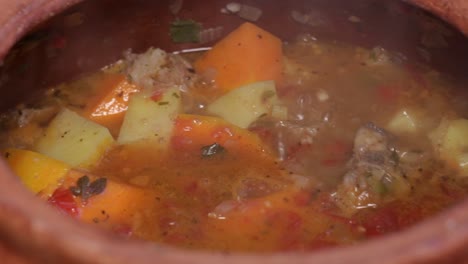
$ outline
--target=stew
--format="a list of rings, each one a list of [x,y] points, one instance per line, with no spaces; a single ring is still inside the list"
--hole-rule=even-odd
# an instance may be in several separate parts
[[[457,84],[448,76],[380,47],[368,49],[337,42],[318,40],[309,35],[299,35],[295,41],[284,43],[277,37],[251,23],[244,23],[208,51],[175,55],[153,47],[142,54],[126,53],[123,59],[92,74],[47,90],[42,97],[23,103],[2,115],[0,144],[5,159],[27,188],[60,212],[126,237],[147,240],[185,248],[240,252],[308,251],[325,247],[354,244],[367,239],[404,229],[448,207],[465,197],[468,187],[468,120],[464,119],[468,104],[455,95]]]

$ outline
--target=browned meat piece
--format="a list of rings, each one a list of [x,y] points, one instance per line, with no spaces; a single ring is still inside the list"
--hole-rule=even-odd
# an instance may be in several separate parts
[[[353,156],[349,164],[350,169],[344,176],[342,184],[338,187],[338,191],[334,194],[338,206],[342,208],[346,213],[352,214],[358,209],[370,207],[376,207],[384,201],[392,200],[405,194],[409,191],[410,186],[403,171],[399,165],[399,158],[397,152],[389,143],[390,136],[387,132],[371,123],[369,123],[359,129],[355,137],[354,143]]]

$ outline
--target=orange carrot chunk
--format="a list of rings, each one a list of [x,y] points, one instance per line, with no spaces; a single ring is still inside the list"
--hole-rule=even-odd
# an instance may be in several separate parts
[[[85,222],[97,224],[103,226],[112,227],[116,225],[126,225],[131,226],[137,213],[138,212],[150,207],[154,204],[155,198],[158,195],[148,190],[127,184],[114,181],[107,179],[102,192],[92,195],[84,200],[82,192],[78,198],[78,195],[75,199],[79,207],[79,219]],[[77,188],[79,179],[83,177],[88,177],[90,184],[101,178],[78,171],[71,170],[68,174],[63,186],[60,188],[64,189]]]
[[[91,101],[83,111],[83,116],[97,123],[107,127],[111,130],[116,127],[119,127],[123,120],[124,115],[128,107],[129,96],[133,93],[139,91],[138,87],[128,82],[125,76],[120,74],[106,74],[103,79],[96,84],[99,93],[96,97],[91,99]]]
[[[256,151],[260,153],[271,154],[269,148],[265,146],[257,135],[249,131],[233,125],[220,118],[208,116],[182,114],[176,118],[174,133],[171,140],[174,149],[181,150],[199,150],[201,147],[217,143],[229,150],[246,151]]]
[[[195,62],[195,68],[198,73],[207,76],[214,76],[214,80],[218,88],[225,93],[240,86],[259,81],[274,80],[280,83],[282,75],[282,44],[279,38],[253,24],[246,22],[219,42],[207,53]]]
[[[150,192],[138,187],[107,180],[107,186],[104,192],[98,195],[91,197],[87,203],[82,208],[81,219],[87,222],[92,222],[96,223],[98,222],[123,223],[131,221],[136,212],[143,209],[145,204],[153,202],[150,198]]]

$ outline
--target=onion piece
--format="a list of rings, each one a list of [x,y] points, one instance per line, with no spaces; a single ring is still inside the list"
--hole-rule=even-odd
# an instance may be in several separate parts
[[[264,12],[260,9],[259,8],[247,5],[242,5],[240,11],[236,14],[240,17],[246,20],[254,22],[259,20],[259,19],[263,13]]]
[[[239,206],[239,202],[232,200],[228,200],[222,202],[213,209],[214,210],[208,213],[208,217],[216,219],[222,220],[226,219],[226,214],[233,210]]]
[[[228,3],[225,7],[221,9],[221,12],[225,14],[235,14],[241,18],[250,21],[254,22],[258,21],[263,13],[264,12],[260,9],[256,7],[248,5],[241,4],[236,2],[230,2],[232,3]]]
[[[230,12],[231,13],[236,13],[240,12],[240,11],[242,7],[242,5],[241,4],[234,2],[232,2],[226,5],[226,10]]]

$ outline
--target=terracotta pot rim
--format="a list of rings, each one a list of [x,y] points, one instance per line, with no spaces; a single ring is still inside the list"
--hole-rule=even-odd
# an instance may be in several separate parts
[[[131,261],[139,263],[152,263],[156,260],[165,263],[208,263],[212,262],[237,263],[284,263],[288,262],[301,263],[343,263],[343,259],[348,263],[400,263],[433,261],[447,256],[468,255],[462,251],[468,243],[468,214],[464,213],[468,208],[468,199],[458,205],[414,227],[396,234],[346,247],[335,248],[306,253],[244,254],[227,254],[185,250],[159,245],[149,242],[119,239],[112,235],[75,221],[67,221],[67,217],[58,214],[26,190],[1,159],[0,164],[0,186],[8,186],[0,197],[0,235],[8,239],[20,255],[25,253],[29,259],[56,260],[63,258],[81,262],[106,263],[127,263]],[[0,29],[0,35],[3,39],[3,43],[0,47],[0,59],[4,56],[15,42],[38,23],[83,0],[20,0],[17,9],[13,10],[13,14]],[[69,234],[73,232],[77,235],[72,238],[64,237],[64,233]],[[21,231],[29,235],[16,236]],[[46,252],[51,247],[58,252]],[[12,198],[16,196],[25,197],[20,200]]]
[[[3,15],[3,20],[0,19],[0,36],[2,36],[2,45],[0,45],[0,58],[4,59],[4,57],[15,42],[35,26],[40,23],[73,5],[83,1],[84,0],[33,0],[35,1],[27,0],[13,1],[13,5],[8,7]]]
[[[349,263],[372,263],[376,261],[380,263],[394,263],[421,262],[442,258],[447,254],[452,256],[463,252],[463,248],[468,244],[468,215],[464,213],[468,207],[468,200],[414,227],[402,232],[357,244],[352,246],[328,249],[307,253],[242,254],[238,253],[228,254],[186,250],[163,246],[150,242],[122,239],[98,229],[76,221],[70,221],[69,217],[62,215],[37,199],[23,187],[3,161],[0,164],[0,186],[10,186],[0,197],[0,234],[6,235],[13,244],[30,246],[35,249],[27,253],[35,259],[50,247],[56,249],[60,257],[65,256],[81,262],[110,263],[126,263],[131,260],[141,263],[149,263],[155,260],[176,263],[208,263],[212,262],[241,263],[256,263],[260,262],[277,263],[293,262],[298,263],[342,263],[344,258]],[[9,199],[14,194],[24,196],[25,200]],[[28,233],[28,237],[14,235],[19,231]],[[45,254],[46,260],[58,257]],[[78,234],[72,237],[64,237],[63,234]],[[9,221],[12,216],[20,221]]]

